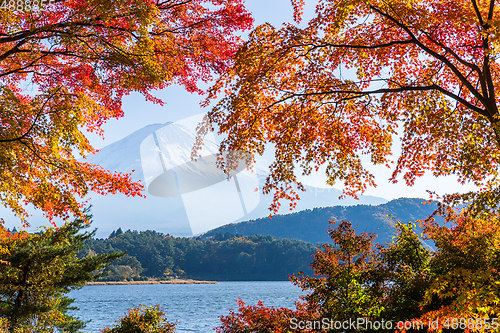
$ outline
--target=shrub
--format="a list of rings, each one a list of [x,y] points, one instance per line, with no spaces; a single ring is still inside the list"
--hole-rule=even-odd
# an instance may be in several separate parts
[[[167,322],[164,312],[160,309],[159,305],[149,307],[141,304],[139,307],[134,307],[133,309],[129,309],[126,316],[119,319],[115,325],[111,328],[108,327],[103,330],[99,330],[103,333],[166,333],[175,332],[175,327],[176,323],[171,323]]]

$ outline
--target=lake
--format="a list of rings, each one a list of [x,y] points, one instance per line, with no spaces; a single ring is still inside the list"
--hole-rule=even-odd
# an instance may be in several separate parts
[[[301,289],[286,281],[261,281],[257,282],[220,282],[216,284],[196,284],[127,285],[116,285],[86,286],[79,290],[72,291],[68,296],[75,299],[74,305],[80,309],[70,313],[84,320],[93,320],[87,324],[85,332],[97,332],[107,326],[112,326],[117,319],[125,314],[126,310],[140,304],[151,305],[159,304],[165,313],[168,321],[173,322],[177,319],[177,333],[184,333],[191,332],[202,333],[215,332],[213,328],[220,325],[219,315],[228,315],[230,309],[237,310],[237,305],[236,301],[240,296],[247,305],[256,305],[258,300],[262,300],[265,306],[285,307],[294,309],[294,303],[302,293]]]

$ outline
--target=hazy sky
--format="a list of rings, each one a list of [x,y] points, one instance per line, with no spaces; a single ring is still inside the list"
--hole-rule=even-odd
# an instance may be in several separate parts
[[[93,135],[89,136],[92,142],[96,148],[101,148],[111,143],[121,139],[133,132],[149,124],[160,123],[179,120],[208,110],[200,108],[199,104],[203,97],[185,92],[182,87],[175,86],[153,93],[167,104],[162,107],[145,101],[141,95],[135,94],[125,97],[123,101],[124,117],[118,120],[111,120],[104,126],[105,132],[105,140]],[[389,184],[390,170],[380,167],[370,169],[375,173],[377,182],[379,186],[368,190],[367,194],[390,199],[401,197],[427,197],[426,189],[434,190],[441,194],[448,192],[464,191],[473,187],[458,185],[454,178],[438,179],[429,174],[419,179],[413,187],[407,187],[402,180],[397,185]],[[268,22],[279,27],[283,22],[292,22],[292,8],[290,0],[251,0],[246,2],[246,6],[253,15],[256,25]],[[310,185],[324,186],[324,175],[320,174],[305,181]],[[312,17],[316,0],[306,0],[305,19]],[[269,156],[266,160],[271,160]]]

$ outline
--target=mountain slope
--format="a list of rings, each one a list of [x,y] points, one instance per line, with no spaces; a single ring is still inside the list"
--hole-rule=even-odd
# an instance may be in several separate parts
[[[438,207],[435,203],[423,205],[424,199],[414,198],[401,198],[376,206],[364,205],[317,208],[286,215],[280,215],[239,223],[235,223],[220,227],[205,233],[202,237],[211,237],[219,233],[224,234],[228,232],[232,234],[247,235],[257,234],[262,235],[271,235],[278,238],[298,239],[315,244],[324,243],[331,241],[326,230],[329,226],[329,220],[340,222],[344,220],[350,221],[357,232],[372,232],[378,235],[376,242],[391,242],[395,231],[394,222],[388,215],[392,215],[394,219],[403,222],[413,221],[427,217]]]

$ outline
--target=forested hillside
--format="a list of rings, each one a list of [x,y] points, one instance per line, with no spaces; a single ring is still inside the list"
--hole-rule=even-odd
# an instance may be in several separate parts
[[[106,280],[140,280],[150,278],[165,278],[177,276],[187,278],[210,280],[287,280],[288,275],[302,271],[308,274],[312,274],[309,264],[313,260],[311,256],[316,250],[315,245],[301,241],[286,239],[277,239],[271,236],[245,236],[239,237],[228,234],[223,235],[218,234],[210,239],[194,238],[176,238],[153,231],[131,231],[123,232],[119,229],[110,235],[109,239],[96,239],[88,240],[84,249],[80,252],[81,256],[113,252],[128,251],[124,257],[114,262],[107,270]]]
[[[331,242],[326,230],[329,226],[329,220],[339,222],[343,220],[350,221],[358,233],[363,231],[372,232],[378,235],[376,241],[381,243],[391,242],[395,232],[391,215],[397,220],[404,222],[425,218],[434,212],[437,207],[435,203],[423,205],[424,199],[416,198],[401,198],[376,206],[367,205],[347,206],[338,206],[312,209],[285,215],[277,215],[270,218],[265,218],[223,226],[206,233],[202,237],[208,238],[218,233],[223,234],[227,232],[232,234],[247,235],[257,234],[262,235],[270,235],[281,238],[299,239],[313,244]]]
[[[87,241],[86,247],[79,255],[98,254],[110,252],[128,251],[124,257],[114,262],[104,279],[110,280],[164,278],[178,276],[187,278],[217,280],[286,280],[288,275],[300,271],[312,273],[309,264],[312,260],[311,256],[315,251],[315,244],[331,242],[326,230],[329,226],[329,220],[340,222],[344,220],[350,221],[358,233],[364,231],[372,232],[378,235],[376,241],[382,243],[392,241],[395,231],[391,217],[402,222],[413,221],[427,217],[436,209],[436,204],[423,204],[424,199],[401,198],[378,206],[362,205],[345,207],[341,206],[321,208],[229,225],[218,228],[200,237],[190,238],[179,238],[152,231],[123,231],[119,229],[111,234],[108,239],[94,239]]]

